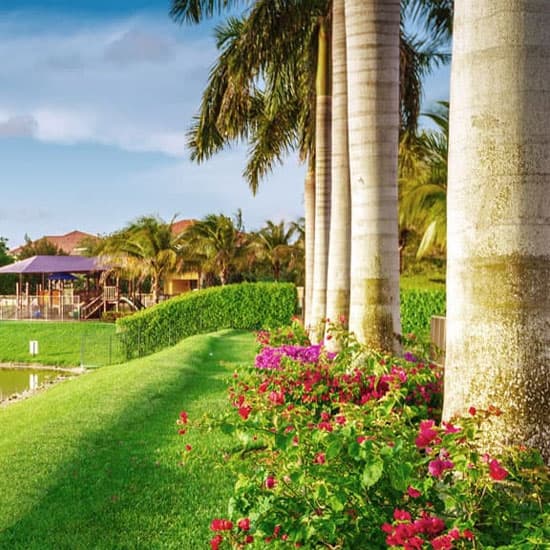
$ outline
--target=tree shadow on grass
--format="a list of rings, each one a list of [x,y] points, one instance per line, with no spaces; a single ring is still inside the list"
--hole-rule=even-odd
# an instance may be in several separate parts
[[[156,368],[159,374],[144,382],[128,381],[128,391],[132,396],[112,421],[93,431],[82,435],[75,444],[74,452],[55,462],[55,471],[49,474],[48,483],[31,509],[0,532],[0,548],[51,549],[66,549],[203,548],[211,536],[208,530],[209,518],[224,512],[233,484],[230,474],[224,470],[220,450],[230,442],[228,438],[219,434],[200,435],[192,430],[182,438],[177,435],[178,427],[175,422],[181,409],[187,409],[191,418],[216,409],[226,403],[224,379],[231,370],[219,366],[219,362],[243,362],[252,359],[251,339],[246,340],[246,353],[242,353],[243,332],[226,331],[208,337],[208,344],[185,358],[186,367],[177,366],[176,356],[185,354],[185,343],[151,358],[146,369]],[[67,414],[93,414],[97,411],[92,407],[87,410],[67,411]],[[63,452],[63,445],[52,445],[50,452]],[[194,448],[189,454],[184,451],[185,443],[190,443]],[[134,370],[132,363],[113,368]],[[166,367],[163,362],[175,362],[175,366]]]

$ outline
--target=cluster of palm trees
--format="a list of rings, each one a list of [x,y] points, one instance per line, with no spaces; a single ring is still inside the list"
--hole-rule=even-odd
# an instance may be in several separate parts
[[[268,220],[264,226],[255,232],[245,232],[240,211],[234,217],[218,214],[210,214],[201,219],[188,224],[181,232],[176,231],[174,217],[169,223],[156,216],[143,216],[126,225],[123,229],[93,243],[90,253],[101,255],[112,268],[112,273],[137,287],[149,282],[154,301],[158,301],[162,293],[164,280],[169,275],[184,271],[198,271],[205,286],[228,283],[245,279],[252,280],[264,279],[287,280],[300,284],[303,273],[303,232],[300,222],[286,223],[282,220],[278,223]]]
[[[361,340],[376,348],[397,349],[400,330],[398,278],[397,173],[397,154],[400,131],[414,132],[419,112],[422,76],[447,57],[437,49],[448,40],[452,10],[451,0],[370,2],[343,0],[274,1],[257,0],[239,17],[231,17],[215,31],[220,55],[211,72],[198,115],[188,137],[193,159],[202,162],[232,141],[245,139],[251,147],[244,175],[254,193],[260,181],[291,150],[296,150],[309,167],[304,185],[306,261],[306,324],[310,326],[315,340],[323,339],[325,318],[350,317],[350,327]],[[238,2],[189,0],[173,0],[172,15],[178,20],[196,22]],[[406,28],[407,17],[430,30],[427,39],[419,40]]]
[[[402,171],[403,216],[423,233],[422,252],[430,242],[440,242],[443,228],[441,193],[446,191],[448,264],[447,349],[444,414],[447,419],[473,405],[483,409],[492,405],[504,409],[486,436],[486,444],[528,443],[538,447],[550,458],[548,418],[550,407],[550,247],[550,169],[545,152],[550,144],[550,126],[547,122],[550,87],[550,34],[550,3],[531,0],[503,3],[492,0],[255,0],[172,0],[172,15],[178,20],[195,22],[240,3],[249,6],[242,16],[230,18],[216,30],[220,56],[212,71],[190,138],[193,158],[202,162],[234,140],[246,140],[251,147],[244,175],[252,189],[288,151],[296,150],[309,166],[305,183],[306,321],[323,339],[323,318],[349,314],[349,326],[359,339],[374,348],[397,351],[399,347],[398,144],[415,123],[422,74],[440,59],[432,49],[453,30],[448,187],[444,178],[445,143],[416,143],[419,175],[412,184]],[[406,14],[416,16],[416,25],[425,24],[428,37],[425,50],[418,51],[418,39],[407,39]],[[418,218],[419,203],[432,217]]]

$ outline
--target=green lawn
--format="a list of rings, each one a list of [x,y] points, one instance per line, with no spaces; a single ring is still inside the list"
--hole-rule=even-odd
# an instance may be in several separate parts
[[[191,419],[227,406],[225,378],[232,372],[236,362],[253,361],[255,347],[253,335],[240,331],[223,331],[218,333],[193,337],[157,354],[124,364],[102,368],[56,386],[27,400],[0,409],[0,548],[19,549],[183,549],[206,548],[212,535],[208,528],[211,518],[223,514],[234,483],[223,464],[220,449],[231,444],[225,435],[215,432],[201,438],[191,430],[185,437],[178,436],[176,421],[180,410],[187,410]],[[187,442],[194,448],[185,464],[180,465],[183,448]],[[205,458],[192,460],[196,450]]]
[[[34,362],[46,365],[61,366],[77,366],[82,363],[87,366],[94,366],[111,364],[122,360],[122,355],[115,337],[115,325],[111,323],[89,322],[57,322],[35,321],[1,321],[0,326],[0,362]],[[37,340],[39,345],[39,354],[33,358],[29,353],[29,340]]]

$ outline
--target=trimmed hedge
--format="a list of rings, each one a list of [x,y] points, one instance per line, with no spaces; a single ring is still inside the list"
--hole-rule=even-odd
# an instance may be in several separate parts
[[[147,355],[171,345],[188,336],[225,329],[247,329],[274,328],[290,324],[291,316],[296,312],[297,300],[296,286],[289,283],[244,283],[211,288],[184,294],[132,315],[117,320],[117,327],[128,359]]]
[[[430,320],[433,315],[445,315],[446,309],[446,295],[445,290],[401,290],[401,312],[402,334],[414,333],[421,340],[429,341],[430,333]]]

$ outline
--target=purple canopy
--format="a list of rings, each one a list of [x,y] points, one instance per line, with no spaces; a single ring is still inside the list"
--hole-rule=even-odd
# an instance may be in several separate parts
[[[109,269],[105,266],[101,265],[98,257],[68,256],[53,256],[42,255],[36,256],[10,264],[0,268],[0,274],[14,273],[19,274],[28,274],[57,273],[61,272],[68,273],[85,273],[103,271]]]

